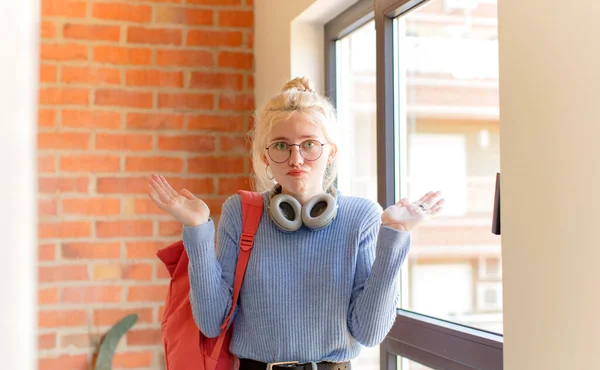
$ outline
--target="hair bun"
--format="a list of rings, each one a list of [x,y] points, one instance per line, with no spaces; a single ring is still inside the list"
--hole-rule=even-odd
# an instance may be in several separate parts
[[[287,82],[283,87],[281,91],[284,92],[290,91],[309,92],[315,92],[312,86],[308,77],[297,77]]]

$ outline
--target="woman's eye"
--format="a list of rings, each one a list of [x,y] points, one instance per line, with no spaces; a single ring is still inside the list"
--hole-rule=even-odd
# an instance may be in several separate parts
[[[276,142],[275,148],[279,150],[283,150],[287,149],[287,144],[286,144],[282,142],[278,142],[277,144]]]
[[[313,148],[316,144],[314,141],[310,140],[309,141],[305,141],[303,144],[303,147],[307,149],[309,149]]]

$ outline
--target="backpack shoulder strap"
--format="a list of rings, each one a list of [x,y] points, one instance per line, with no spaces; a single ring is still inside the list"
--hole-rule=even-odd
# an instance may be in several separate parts
[[[236,267],[233,290],[232,305],[228,315],[221,326],[221,332],[210,356],[211,360],[211,365],[216,366],[224,341],[226,332],[236,307],[250,254],[254,241],[254,236],[258,228],[262,215],[264,202],[261,194],[257,192],[240,190],[237,192],[241,195],[242,203],[242,231],[239,242],[240,246],[240,250]]]

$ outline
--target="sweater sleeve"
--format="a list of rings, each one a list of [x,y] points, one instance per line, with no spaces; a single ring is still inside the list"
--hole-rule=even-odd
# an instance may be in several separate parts
[[[396,310],[399,291],[399,272],[410,247],[410,232],[404,232],[380,225],[380,220],[371,223],[362,234],[358,252],[353,290],[351,296],[348,315],[348,325],[351,335],[360,343],[366,346],[371,347],[381,343],[391,328],[396,318]]]
[[[229,312],[232,302],[233,283],[239,248],[238,244],[241,227],[241,215],[236,215],[236,199],[232,198],[224,204],[218,228],[217,249],[214,248],[214,224],[212,220],[204,224],[193,227],[183,226],[183,242],[189,258],[190,298],[194,319],[201,331],[208,337],[217,337],[220,333],[222,324]],[[238,199],[237,205],[241,206]]]

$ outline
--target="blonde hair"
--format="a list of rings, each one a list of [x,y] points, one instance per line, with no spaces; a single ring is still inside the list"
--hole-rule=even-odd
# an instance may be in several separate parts
[[[307,77],[297,77],[287,82],[282,88],[280,93],[268,100],[255,116],[255,126],[250,132],[250,138],[252,142],[251,156],[252,158],[254,186],[256,191],[265,191],[271,189],[275,183],[274,179],[267,178],[266,167],[263,159],[272,127],[279,122],[286,120],[298,113],[321,129],[327,142],[337,147],[337,141],[333,133],[337,125],[335,109],[329,100],[315,92]],[[323,189],[328,189],[333,185],[337,172],[337,156],[327,166],[323,180]]]

